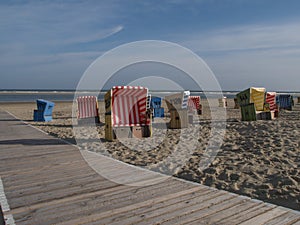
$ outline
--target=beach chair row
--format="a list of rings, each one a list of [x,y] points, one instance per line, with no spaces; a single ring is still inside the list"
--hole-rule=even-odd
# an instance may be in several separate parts
[[[236,97],[237,100],[234,102],[237,102],[240,108],[241,112],[242,121],[270,120],[277,118],[279,115],[279,110],[285,109],[288,110],[292,110],[292,106],[294,105],[293,98],[290,94],[279,95],[275,92],[266,92],[266,88],[261,88],[251,87],[237,94]]]
[[[148,88],[137,86],[115,86],[104,95],[105,105],[105,138],[108,140],[113,140],[120,137],[150,137],[152,134],[152,122],[154,117],[164,117],[164,109],[162,106],[162,98],[158,97],[151,97],[148,92]],[[242,121],[249,121],[273,119],[278,116],[279,109],[285,109],[292,110],[293,98],[289,95],[278,95],[274,92],[266,92],[265,88],[257,88],[251,87],[237,94],[237,102],[241,110]],[[164,97],[170,116],[169,128],[178,129],[188,127],[188,124],[193,123],[193,115],[198,115],[202,114],[201,96],[190,96],[190,91],[182,91],[182,92],[166,96]],[[98,100],[96,96],[80,96],[77,98],[78,112],[78,124],[95,123],[100,123]],[[37,110],[34,110],[34,121],[51,121],[54,103],[44,100],[39,99],[37,102]],[[220,101],[220,106],[227,107],[227,101],[225,97]]]
[[[157,117],[164,117],[164,109],[162,106],[162,98],[156,97],[151,97],[148,92],[148,88],[136,86],[115,86],[104,95],[105,107],[105,140],[113,140],[118,138],[143,137],[150,137],[152,134],[152,118]],[[196,113],[201,115],[202,109],[200,102],[200,96],[190,96],[190,91],[185,91],[167,96],[165,98],[170,114],[170,123],[169,128],[183,128],[188,126],[188,115]],[[84,96],[77,99],[78,107],[78,120],[80,121],[86,117],[99,118],[97,102],[96,96],[92,99],[86,96]],[[92,107],[87,106],[92,104],[95,105]]]

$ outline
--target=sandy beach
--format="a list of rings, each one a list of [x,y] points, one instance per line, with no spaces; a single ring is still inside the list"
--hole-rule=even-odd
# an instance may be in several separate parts
[[[72,125],[72,102],[56,102],[53,114],[53,122],[33,122],[33,111],[36,107],[36,103],[0,103],[0,108],[52,135],[77,145],[83,149],[110,155],[114,158],[132,164],[200,183],[220,189],[240,194],[290,208],[300,210],[300,104],[295,104],[293,111],[281,111],[279,118],[271,121],[264,121],[242,122],[239,109],[233,109],[233,99],[228,99],[227,119],[216,123],[215,128],[223,125],[226,129],[221,147],[209,167],[203,170],[199,169],[199,162],[209,154],[206,150],[209,143],[212,130],[211,111],[206,100],[202,100],[203,108],[203,115],[194,117],[194,123],[187,128],[181,129],[167,129],[166,124],[169,120],[169,116],[163,119],[155,119],[153,125],[153,138],[133,139],[110,142],[104,141],[104,106],[102,101],[99,106],[101,123],[96,127]],[[165,162],[162,166],[161,162]]]

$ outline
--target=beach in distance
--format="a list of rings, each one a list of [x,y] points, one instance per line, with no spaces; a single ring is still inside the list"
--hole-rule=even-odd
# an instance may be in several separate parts
[[[234,102],[232,98],[228,98],[228,105],[226,109],[226,119],[216,119],[212,124],[212,117],[214,110],[218,111],[218,105],[209,106],[207,99],[200,99],[204,110],[202,115],[194,115],[193,122],[187,128],[177,129],[168,129],[167,124],[170,120],[165,102],[162,102],[166,112],[165,118],[155,118],[153,124],[153,136],[149,138],[138,139],[134,138],[109,142],[105,140],[105,110],[103,101],[99,101],[100,124],[96,126],[79,126],[71,120],[76,118],[76,114],[72,115],[73,101],[54,101],[53,120],[49,122],[33,122],[33,111],[36,107],[36,102],[0,102],[0,108],[14,115],[18,118],[52,135],[77,145],[82,149],[108,155],[124,162],[199,183],[209,186],[247,196],[300,211],[300,105],[295,97],[295,105],[292,111],[284,110],[280,111],[279,117],[273,120],[262,120],[249,122],[241,120],[240,109],[234,109]],[[200,162],[211,153],[206,150],[212,139],[211,135],[213,130],[218,134],[218,128],[225,128],[224,133],[220,133],[221,141],[220,147],[208,168],[201,169]],[[174,152],[182,157],[171,157]],[[160,162],[166,162],[162,167]]]

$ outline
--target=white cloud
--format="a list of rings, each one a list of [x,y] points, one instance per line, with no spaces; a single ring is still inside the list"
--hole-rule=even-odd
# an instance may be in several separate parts
[[[288,23],[277,25],[251,25],[225,28],[221,30],[215,30],[203,33],[193,34],[192,38],[186,37],[186,41],[182,42],[183,45],[188,47],[196,52],[199,56],[203,57],[216,75],[223,89],[228,90],[233,90],[246,88],[250,86],[264,86],[272,90],[293,90],[300,91],[300,82],[299,78],[300,70],[300,23]]]
[[[225,28],[220,30],[214,30],[207,32],[201,32],[192,35],[192,38],[186,36],[186,41],[183,42],[183,44],[195,50],[200,51],[231,51],[252,50],[274,48],[284,48],[297,46],[300,47],[300,23],[287,23],[289,24],[273,25],[251,25]]]
[[[16,44],[23,43],[27,49],[41,48],[45,49],[54,45],[62,46],[66,44],[75,44],[101,40],[119,32],[124,28],[120,24],[117,6],[115,4],[107,2],[98,2],[88,1],[80,2],[74,1],[66,3],[62,3],[53,1],[34,2],[14,4],[2,4],[0,8],[0,45],[11,46],[12,49]]]

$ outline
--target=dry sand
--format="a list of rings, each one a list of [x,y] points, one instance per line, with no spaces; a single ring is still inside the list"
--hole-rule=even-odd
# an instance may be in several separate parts
[[[296,104],[293,111],[281,111],[278,119],[271,121],[240,122],[240,109],[233,109],[233,100],[229,99],[229,104],[227,110],[227,120],[217,121],[214,132],[218,133],[218,128],[225,126],[226,130],[221,147],[216,156],[208,168],[203,170],[199,169],[199,162],[215,152],[206,151],[212,133],[211,115],[207,101],[202,100],[204,114],[194,118],[194,124],[181,130],[167,129],[166,124],[170,118],[160,119],[155,119],[152,138],[137,139],[135,138],[107,143],[104,139],[104,105],[100,102],[100,119],[102,123],[98,127],[80,126],[72,126],[72,103],[62,102],[57,102],[54,109],[52,122],[32,122],[33,111],[36,107],[34,103],[1,103],[0,108],[8,111],[29,123],[52,135],[78,145],[82,149],[108,154],[115,158],[128,163],[144,167],[221,189],[230,191],[294,209],[300,210],[300,105]],[[217,107],[210,109],[217,111]],[[77,135],[75,140],[74,131]]]

